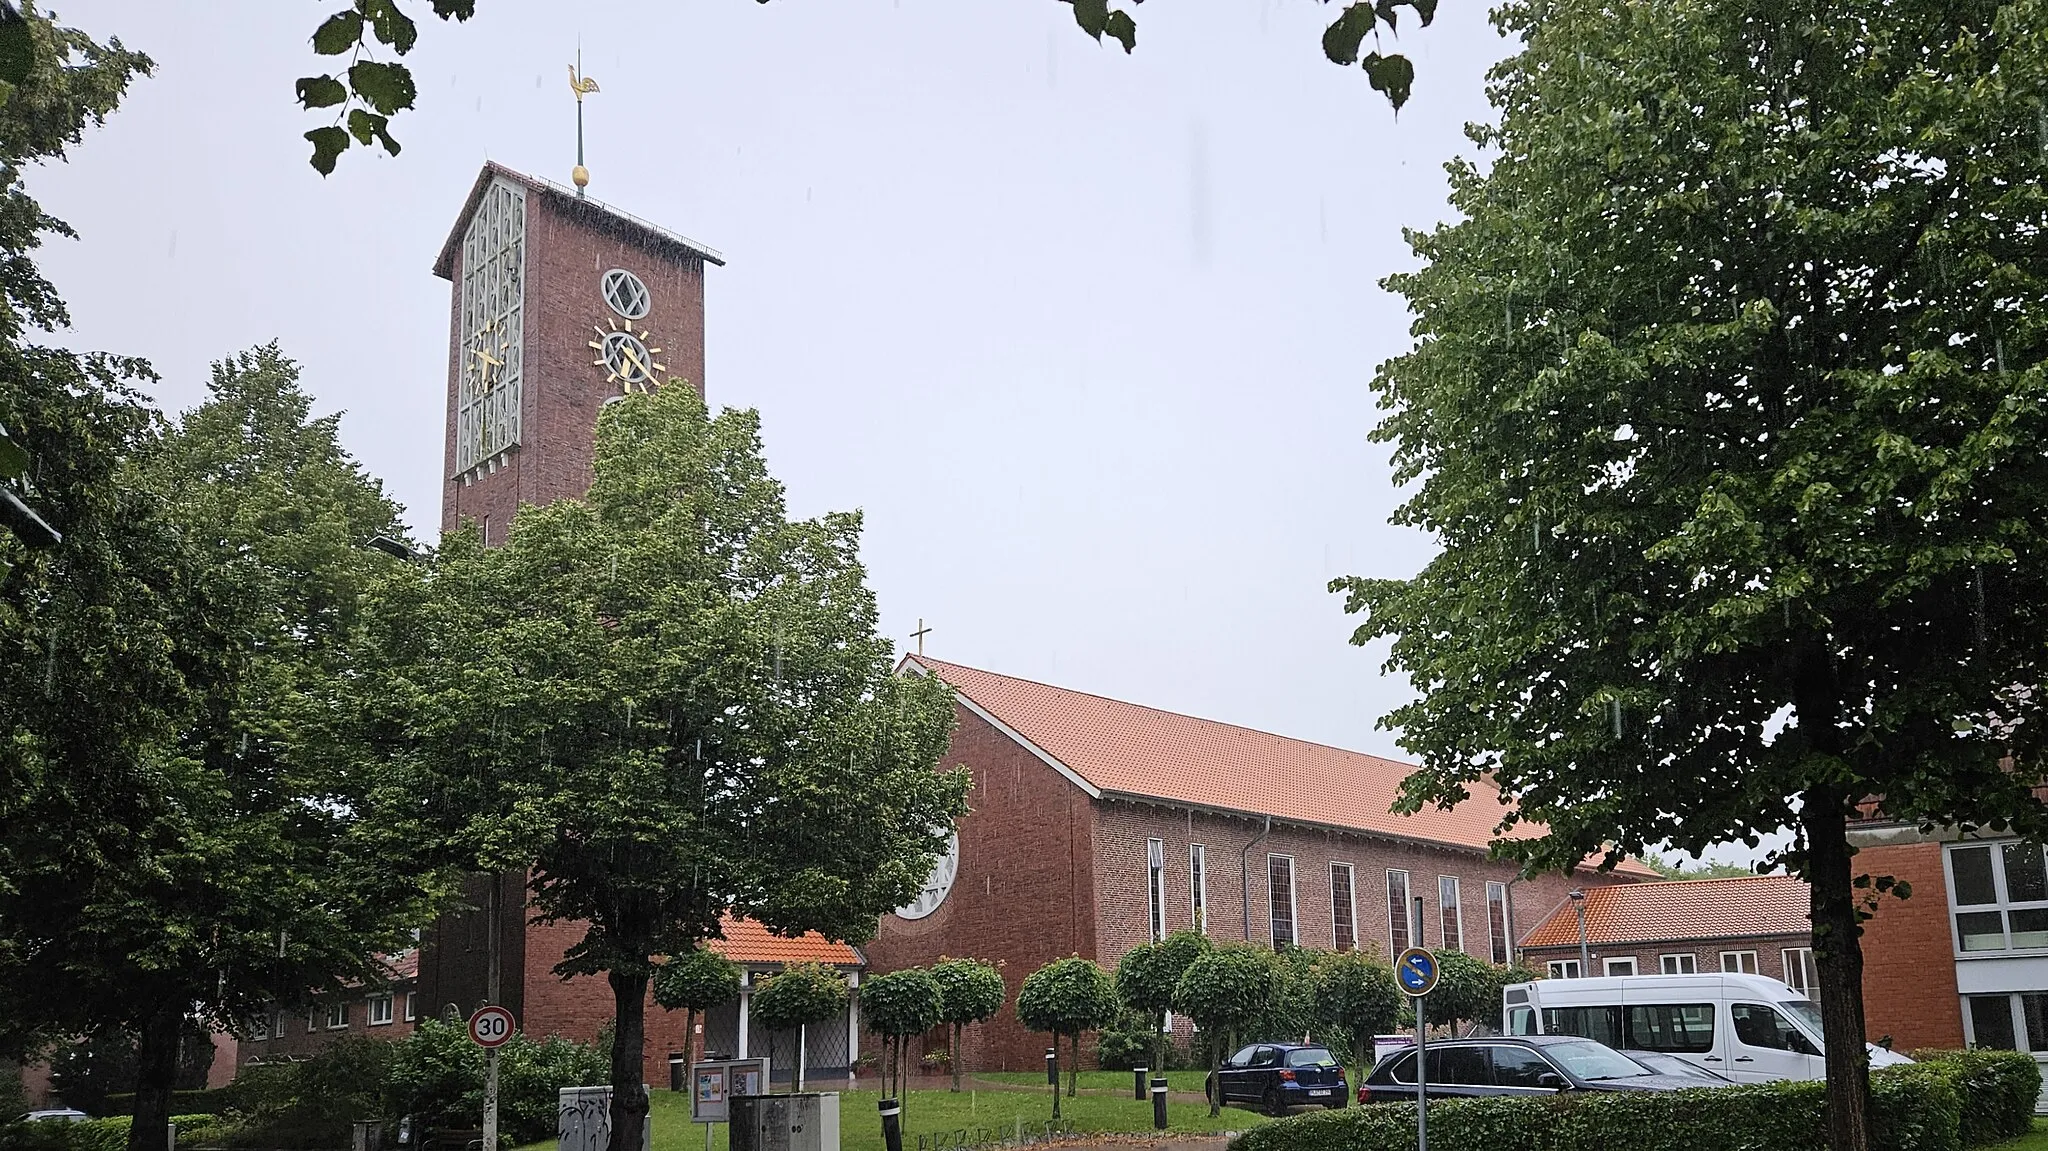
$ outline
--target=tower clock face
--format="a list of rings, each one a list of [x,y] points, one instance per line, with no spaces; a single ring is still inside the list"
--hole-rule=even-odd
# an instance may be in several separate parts
[[[956,831],[949,836],[946,852],[940,857],[917,897],[894,913],[903,919],[916,920],[924,918],[935,912],[947,897],[957,875],[959,860],[959,837]]]
[[[667,369],[657,359],[662,349],[650,345],[650,333],[644,328],[637,329],[630,323],[610,322],[595,328],[596,336],[589,344],[595,353],[593,363],[604,371],[608,381],[619,386],[622,392],[647,391],[657,385],[659,373]]]

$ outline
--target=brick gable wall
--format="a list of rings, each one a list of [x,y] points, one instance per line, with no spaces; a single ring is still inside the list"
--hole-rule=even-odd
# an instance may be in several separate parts
[[[1854,860],[1857,872],[1877,876],[1890,875],[1911,883],[1911,899],[1881,898],[1876,914],[1863,926],[1864,1008],[1867,1035],[1873,1042],[1889,1034],[1897,1051],[1909,1051],[1920,1048],[1961,1048],[1964,1039],[1941,843],[1864,846]]]
[[[1093,958],[1097,949],[1092,858],[1095,813],[1085,792],[963,706],[956,708],[958,723],[944,765],[967,765],[973,774],[969,814],[959,821],[960,861],[953,889],[934,913],[916,922],[885,915],[876,939],[864,950],[876,973],[929,964],[945,956],[978,958],[1001,964],[1009,996],[1002,1013],[989,1023],[968,1029],[962,1043],[968,1068],[1026,1070],[1042,1068],[1046,1036],[1025,1030],[1015,1017],[1015,997],[1024,977],[1047,962],[1075,954]]]

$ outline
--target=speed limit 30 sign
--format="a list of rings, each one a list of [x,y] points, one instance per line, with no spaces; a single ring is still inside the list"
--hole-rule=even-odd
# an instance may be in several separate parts
[[[474,1012],[468,1019],[468,1033],[473,1042],[487,1049],[498,1047],[509,1041],[516,1027],[513,1015],[508,1008],[498,1005],[485,1005]]]

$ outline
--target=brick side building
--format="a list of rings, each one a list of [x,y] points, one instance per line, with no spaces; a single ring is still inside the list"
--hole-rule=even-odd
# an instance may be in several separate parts
[[[1409,944],[1397,911],[1409,893],[1425,900],[1425,943],[1505,962],[1513,953],[1518,927],[1562,904],[1570,887],[1656,877],[1632,862],[1611,876],[1594,872],[1521,880],[1513,866],[1486,858],[1503,807],[1484,788],[1455,810],[1390,815],[1394,792],[1411,767],[1393,761],[914,656],[903,663],[904,674],[936,674],[956,690],[958,724],[945,761],[972,769],[971,811],[958,824],[958,846],[917,903],[885,919],[866,955],[877,972],[927,964],[943,956],[970,956],[1000,963],[1013,1000],[1024,976],[1050,960],[1076,954],[1112,966],[1134,944],[1191,927],[1216,939],[1323,948],[1369,947],[1388,954]],[[969,1066],[1023,1070],[1041,1065],[1045,1036],[1026,1031],[1008,1011],[964,1037]]]
[[[388,959],[389,979],[321,997],[303,1010],[273,1006],[249,1024],[246,1035],[238,1040],[228,1061],[230,1067],[241,1064],[310,1057],[346,1036],[401,1040],[413,1032],[418,1010],[416,987],[419,953],[414,949]]]
[[[1807,885],[1794,877],[1771,875],[1642,883],[1586,891],[1582,900],[1591,970],[1580,971],[1578,908],[1569,899],[1529,931],[1522,941],[1524,963],[1553,978],[1586,975],[1681,974],[1726,971],[1764,975],[1811,996],[1815,990]]]

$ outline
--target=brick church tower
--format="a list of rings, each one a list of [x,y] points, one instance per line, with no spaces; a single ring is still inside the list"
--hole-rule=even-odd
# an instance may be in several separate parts
[[[724,264],[716,251],[565,187],[488,162],[479,175],[433,267],[435,274],[452,282],[442,527],[445,532],[472,520],[484,531],[486,543],[499,543],[519,505],[581,496],[590,484],[595,425],[600,407],[612,397],[682,379],[704,393],[704,277],[706,264]]]

